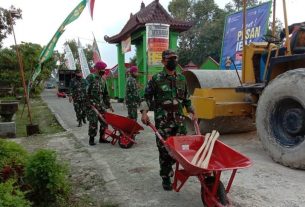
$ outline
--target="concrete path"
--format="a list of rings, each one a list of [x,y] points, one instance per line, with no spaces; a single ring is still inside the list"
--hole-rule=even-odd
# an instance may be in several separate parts
[[[158,207],[162,206],[169,207],[202,207],[202,203],[200,194],[200,183],[196,177],[191,177],[179,193],[163,191],[159,174],[158,153],[155,141],[155,136],[149,128],[145,127],[145,131],[141,132],[136,138],[137,144],[129,149],[122,149],[118,145],[104,144],[98,144],[95,146],[88,146],[88,123],[82,127],[77,127],[76,119],[72,104],[68,102],[68,98],[57,98],[55,90],[46,90],[42,95],[44,100],[60,121],[64,128],[74,134],[77,140],[87,149],[90,154],[98,172],[104,180],[106,189],[110,199],[120,204],[120,206],[127,206],[131,207],[144,206]],[[245,134],[221,136],[221,139],[232,147],[248,156],[252,159],[254,164],[251,168],[238,171],[230,192],[229,197],[233,200],[233,205],[242,207],[249,206],[255,206],[259,207],[266,206],[284,206],[305,207],[305,189],[304,184],[305,176],[305,172],[284,167],[273,162],[265,152],[256,136],[255,131]],[[126,116],[127,112],[123,105],[119,103],[113,103],[115,113]],[[229,172],[224,172],[222,180],[226,185]]]

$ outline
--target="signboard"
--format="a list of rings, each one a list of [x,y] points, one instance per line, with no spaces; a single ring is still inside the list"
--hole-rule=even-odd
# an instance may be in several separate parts
[[[233,60],[238,70],[242,68],[243,32],[243,15],[242,11],[227,16],[225,24],[223,41],[222,52],[220,63],[220,69],[235,69],[232,63]],[[253,42],[263,42],[262,38],[266,33],[268,25],[268,21],[270,13],[271,5],[271,0],[258,6],[251,8],[247,9],[246,15],[246,44]]]
[[[128,37],[128,38],[124,40],[121,42],[122,52],[124,54],[130,51],[131,51],[131,37]]]
[[[163,51],[168,49],[169,47],[169,25],[167,24],[151,23],[147,23],[149,24],[146,24],[147,47],[148,66],[162,66],[162,61],[161,63],[162,57],[162,53]]]

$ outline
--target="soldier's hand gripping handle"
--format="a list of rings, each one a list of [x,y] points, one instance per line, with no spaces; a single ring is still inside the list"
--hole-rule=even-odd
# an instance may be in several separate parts
[[[109,107],[111,108],[109,108],[111,112],[114,112],[114,110],[112,106]]]
[[[149,118],[147,114],[147,111],[142,111],[142,114],[141,119],[142,123],[145,123],[143,124],[148,125],[150,122]]]
[[[190,117],[192,121],[198,121],[196,116],[194,112],[190,112],[192,113],[189,113],[189,117]]]

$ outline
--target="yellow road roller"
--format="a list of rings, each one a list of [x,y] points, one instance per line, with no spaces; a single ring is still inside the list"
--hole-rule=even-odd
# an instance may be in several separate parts
[[[295,168],[305,169],[305,26],[300,25],[298,30],[290,40],[289,35],[286,13],[285,0],[283,0],[285,26],[286,46],[285,49],[278,47],[280,40],[272,35],[265,35],[265,42],[245,44],[245,27],[243,30],[243,58],[242,71],[226,70],[214,71],[216,70],[190,70],[184,72],[188,83],[188,89],[191,95],[191,100],[198,118],[201,131],[203,133],[216,129],[223,133],[230,133],[243,132],[256,129],[259,137],[265,149],[275,161],[283,165]],[[261,58],[265,58],[266,63],[263,68],[261,64]],[[246,1],[244,0],[244,17],[245,15]],[[247,20],[243,18],[243,26]],[[273,15],[273,22],[275,22],[275,15]]]

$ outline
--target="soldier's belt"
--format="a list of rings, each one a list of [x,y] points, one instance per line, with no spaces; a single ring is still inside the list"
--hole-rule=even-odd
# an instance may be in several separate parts
[[[169,112],[178,112],[179,109],[178,104],[166,103],[162,103],[161,106],[163,109]]]

